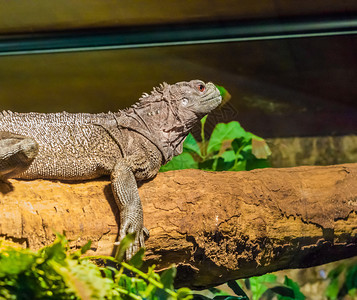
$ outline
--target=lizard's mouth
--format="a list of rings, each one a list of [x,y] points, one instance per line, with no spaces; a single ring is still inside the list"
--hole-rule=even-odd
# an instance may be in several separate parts
[[[213,96],[211,95],[207,98],[201,100],[203,101],[200,101],[199,109],[198,109],[200,113],[202,113],[206,114],[210,112],[214,109],[219,106],[222,101],[222,99],[221,95],[215,95]]]
[[[203,99],[205,100],[201,101],[201,104],[206,105],[210,105],[214,103],[216,103],[218,107],[218,105],[222,102],[222,96],[220,95],[216,95],[207,99]]]

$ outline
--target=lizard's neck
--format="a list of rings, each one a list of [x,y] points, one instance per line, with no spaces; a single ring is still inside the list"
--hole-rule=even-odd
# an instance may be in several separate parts
[[[188,124],[181,123],[177,116],[175,116],[171,108],[166,105],[157,106],[155,107],[150,106],[148,107],[142,107],[138,106],[130,108],[117,114],[117,121],[119,126],[127,128],[136,132],[142,135],[153,143],[159,150],[162,154],[164,162],[165,164],[172,159],[172,157],[182,153],[184,140],[193,126],[194,120]]]

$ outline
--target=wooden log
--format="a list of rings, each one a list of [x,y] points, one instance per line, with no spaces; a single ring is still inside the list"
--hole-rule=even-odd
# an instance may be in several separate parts
[[[161,270],[173,264],[178,265],[177,285],[201,288],[221,283],[233,279],[248,277],[287,268],[303,268],[357,255],[357,163],[324,167],[301,167],[281,169],[264,169],[245,172],[208,172],[196,170],[186,170],[161,173],[153,180],[142,185],[139,190],[144,210],[144,222],[151,234],[146,242],[148,263],[155,263]],[[10,192],[5,185],[0,187],[0,235],[35,249],[54,241],[54,231],[65,232],[73,247],[84,244],[90,238],[93,242],[90,254],[112,254],[114,242],[118,232],[118,213],[108,181],[104,180],[73,183],[40,180],[32,181],[10,180],[13,186]]]

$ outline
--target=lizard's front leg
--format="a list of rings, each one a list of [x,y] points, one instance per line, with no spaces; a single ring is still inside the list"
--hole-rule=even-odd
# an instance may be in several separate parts
[[[128,261],[141,247],[144,247],[144,231],[146,231],[143,225],[143,212],[141,202],[139,196],[136,179],[127,161],[123,158],[117,162],[111,174],[112,191],[120,211],[120,221],[119,242],[129,233],[136,233],[135,241],[128,249],[126,253],[126,257]]]
[[[0,131],[0,181],[6,181],[10,178],[15,177],[23,172],[30,166],[32,162],[35,158],[38,152],[39,147],[37,143],[34,139],[28,137],[7,132]]]

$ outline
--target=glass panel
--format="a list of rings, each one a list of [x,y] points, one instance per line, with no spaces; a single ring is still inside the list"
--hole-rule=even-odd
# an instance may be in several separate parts
[[[0,58],[0,94],[1,108],[24,112],[29,111],[72,111],[99,112],[123,108],[135,102],[143,92],[149,92],[153,87],[164,81],[170,83],[198,78],[225,86],[232,95],[232,99],[224,110],[216,113],[215,121],[239,120],[246,129],[264,137],[305,135],[341,134],[354,132],[357,127],[356,101],[357,97],[357,36],[340,36],[313,38],[248,42],[137,49],[14,56],[5,56]]]

